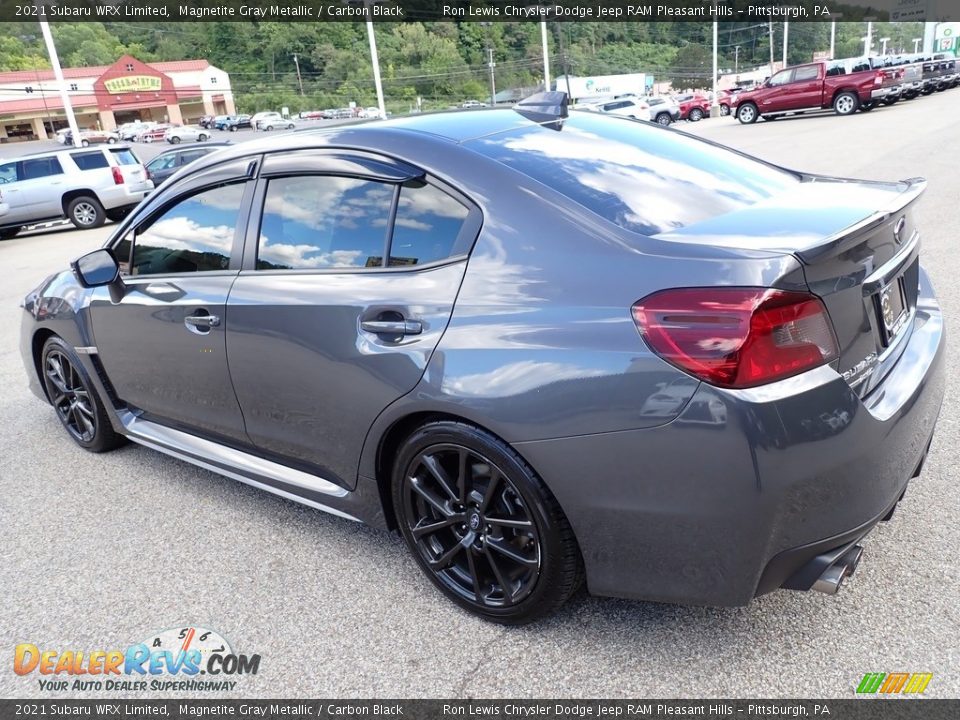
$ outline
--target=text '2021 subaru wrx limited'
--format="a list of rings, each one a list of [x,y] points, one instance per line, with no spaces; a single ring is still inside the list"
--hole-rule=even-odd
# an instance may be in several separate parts
[[[341,517],[399,530],[425,574],[445,595],[472,612],[502,623],[520,623],[556,610],[585,581],[593,594],[711,605],[738,605],[778,588],[834,592],[859,563],[862,537],[891,514],[927,455],[944,392],[944,332],[941,311],[920,261],[915,205],[925,182],[860,182],[791,172],[651,123],[566,110],[565,96],[550,93],[515,108],[430,115],[278,136],[225,148],[191,164],[154,193],[118,228],[106,245],[46,281],[25,298],[21,348],[34,392],[51,404],[71,438],[89,451],[105,451],[128,439]]]

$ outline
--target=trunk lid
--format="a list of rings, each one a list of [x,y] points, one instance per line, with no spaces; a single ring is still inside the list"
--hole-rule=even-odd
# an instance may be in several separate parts
[[[657,235],[660,239],[742,249],[790,253],[800,260],[809,290],[822,299],[830,315],[841,350],[837,369],[862,397],[873,389],[895,362],[911,329],[919,285],[919,236],[913,216],[913,205],[926,187],[922,178],[893,183],[865,182],[807,176],[789,192],[736,211]]]

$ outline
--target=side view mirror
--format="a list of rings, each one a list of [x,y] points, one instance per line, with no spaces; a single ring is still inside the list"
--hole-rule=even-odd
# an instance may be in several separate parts
[[[119,266],[117,260],[109,249],[100,249],[82,256],[71,263],[71,267],[81,285],[86,288],[92,288],[110,285],[119,279]]]

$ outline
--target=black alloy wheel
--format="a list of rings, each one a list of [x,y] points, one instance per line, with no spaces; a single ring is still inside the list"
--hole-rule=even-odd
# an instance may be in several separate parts
[[[114,431],[99,399],[79,361],[69,346],[55,335],[46,341],[41,358],[42,378],[49,398],[61,423],[75,442],[84,448],[94,452],[101,452],[112,449],[125,443],[125,439]]]
[[[507,624],[525,623],[553,611],[569,598],[582,581],[582,562],[571,528],[555,500],[532,470],[507,446],[483,430],[461,423],[441,421],[426,425],[410,437],[399,453],[394,480],[394,504],[402,533],[423,571],[446,595],[465,608],[484,618]]]

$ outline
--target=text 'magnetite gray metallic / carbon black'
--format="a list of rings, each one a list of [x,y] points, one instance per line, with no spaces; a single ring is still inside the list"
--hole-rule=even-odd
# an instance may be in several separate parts
[[[879,521],[889,519],[928,452],[944,391],[944,320],[920,258],[916,203],[926,183],[855,181],[792,172],[655,124],[567,110],[564,96],[533,98],[531,107],[444,113],[275,136],[226,148],[196,161],[164,184],[118,227],[106,246],[46,280],[25,298],[21,346],[32,389],[52,405],[73,440],[92,451],[105,451],[128,439],[315,508],[401,532],[425,575],[450,599],[480,616],[503,623],[522,623],[556,610],[583,582],[593,594],[710,605],[738,605],[778,588],[835,592],[861,560],[861,540]]]

